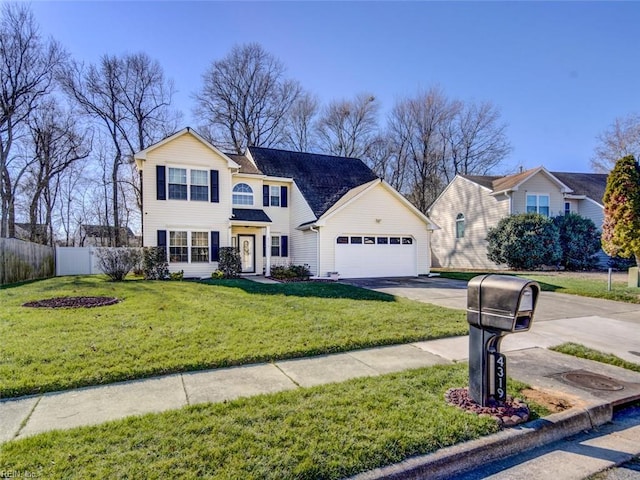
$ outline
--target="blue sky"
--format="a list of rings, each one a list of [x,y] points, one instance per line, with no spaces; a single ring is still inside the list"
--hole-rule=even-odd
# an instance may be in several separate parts
[[[617,118],[640,110],[640,34],[640,2],[209,2],[147,1],[58,2],[48,1],[31,4],[42,33],[60,41],[75,59],[94,64],[103,54],[119,54],[143,51],[159,61],[179,91],[175,105],[185,113],[185,125],[194,126],[191,94],[201,86],[201,76],[212,62],[225,56],[234,44],[257,42],[285,64],[288,74],[324,101],[354,97],[358,92],[371,92],[382,102],[383,115],[400,99],[437,85],[450,97],[476,101],[490,101],[500,108],[514,150],[505,163],[504,170],[543,165],[553,171],[589,172],[597,136]]]

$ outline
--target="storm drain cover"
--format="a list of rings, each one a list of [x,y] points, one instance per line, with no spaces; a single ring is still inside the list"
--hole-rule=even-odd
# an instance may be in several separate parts
[[[623,390],[624,386],[612,378],[602,375],[582,370],[560,373],[560,377],[568,383],[583,388],[607,391],[616,391]]]

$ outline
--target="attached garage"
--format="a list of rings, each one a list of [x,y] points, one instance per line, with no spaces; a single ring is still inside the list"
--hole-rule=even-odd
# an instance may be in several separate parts
[[[366,236],[345,234],[337,237],[335,243],[335,262],[336,270],[342,278],[351,278],[401,276],[417,276],[417,243],[412,236],[384,235]]]

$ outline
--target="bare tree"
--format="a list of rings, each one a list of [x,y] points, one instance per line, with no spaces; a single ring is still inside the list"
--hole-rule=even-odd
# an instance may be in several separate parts
[[[60,175],[76,161],[87,158],[91,151],[91,141],[87,130],[81,131],[76,124],[76,119],[59,107],[53,98],[49,98],[34,110],[28,121],[33,159],[29,163],[28,171],[31,181],[29,209],[29,219],[31,236],[30,240],[35,242],[37,231],[36,226],[39,222],[39,210],[42,205],[44,212],[44,224],[47,229],[49,242],[53,245],[53,229],[52,225],[53,207],[56,191],[56,178]]]
[[[389,125],[390,135],[397,150],[396,155],[398,161],[406,164],[410,181],[407,190],[409,200],[424,213],[443,186],[441,167],[447,155],[449,146],[446,140],[450,124],[459,108],[459,104],[450,102],[439,88],[433,88],[428,91],[422,92],[415,97],[403,100],[397,103],[390,114]]]
[[[40,36],[32,13],[27,4],[2,4],[0,23],[0,199],[1,203],[0,228],[0,237],[15,236],[15,207],[16,179],[11,167],[11,149],[32,110],[40,98],[48,93],[51,88],[54,70],[63,62],[65,55],[60,46],[52,41],[44,41]]]
[[[314,125],[315,119],[319,111],[319,103],[317,97],[306,92],[301,94],[293,104],[289,111],[283,137],[283,146],[301,152],[310,152],[316,149],[317,140],[314,130]]]
[[[506,135],[506,124],[500,123],[500,111],[490,102],[462,104],[458,102],[458,107],[447,130],[446,139],[449,144],[449,156],[445,158],[442,170],[447,184],[458,174],[468,174],[483,175],[488,173],[498,166],[511,151],[511,147]]]
[[[511,148],[506,136],[506,126],[500,123],[500,114],[498,109],[490,103],[468,103],[448,98],[440,88],[432,88],[413,97],[397,102],[390,115],[388,123],[388,133],[391,151],[384,177],[391,176],[394,185],[399,185],[416,207],[425,212],[447,184],[458,174],[486,174],[499,165],[509,153]]]
[[[261,146],[268,147],[277,145],[281,142],[287,113],[302,92],[298,82],[285,78],[285,69],[282,63],[256,43],[251,43],[234,47],[224,59],[214,62],[203,76],[203,86],[194,96],[196,103],[195,114],[200,117],[203,123],[203,130],[213,142],[241,154],[247,146]]]
[[[352,100],[342,100],[331,102],[323,111],[318,121],[317,128],[320,147],[323,151],[335,155],[347,157],[366,158],[378,135],[378,119],[379,103],[372,94],[363,93],[358,95]]]
[[[609,173],[613,168],[618,160],[626,156],[632,155],[636,158],[640,158],[640,115],[636,114],[629,114],[629,115],[615,119],[608,129],[597,137],[599,144],[596,146],[594,156],[591,161],[591,165],[594,171],[602,173]]]
[[[82,64],[75,63],[59,78],[65,92],[76,101],[82,111],[91,118],[97,120],[109,138],[111,147],[111,160],[108,165],[102,162],[106,168],[105,185],[110,185],[111,191],[110,199],[111,215],[105,215],[106,226],[114,225],[110,232],[117,232],[119,227],[123,226],[121,215],[121,181],[134,188],[139,210],[141,206],[141,189],[137,175],[128,176],[134,169],[122,169],[123,164],[130,166],[132,154],[148,146],[169,133],[169,129],[176,127],[179,114],[169,109],[174,91],[172,83],[165,80],[160,65],[145,54],[138,54],[121,57],[104,55],[98,65],[90,65],[86,69]],[[118,235],[113,233],[112,245],[119,246],[121,242]]]

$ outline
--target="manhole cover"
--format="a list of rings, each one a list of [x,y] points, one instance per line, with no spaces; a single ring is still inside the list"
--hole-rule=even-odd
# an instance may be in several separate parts
[[[612,378],[602,375],[586,371],[571,371],[559,375],[562,379],[569,383],[582,388],[607,391],[616,391],[623,390],[624,386]]]

